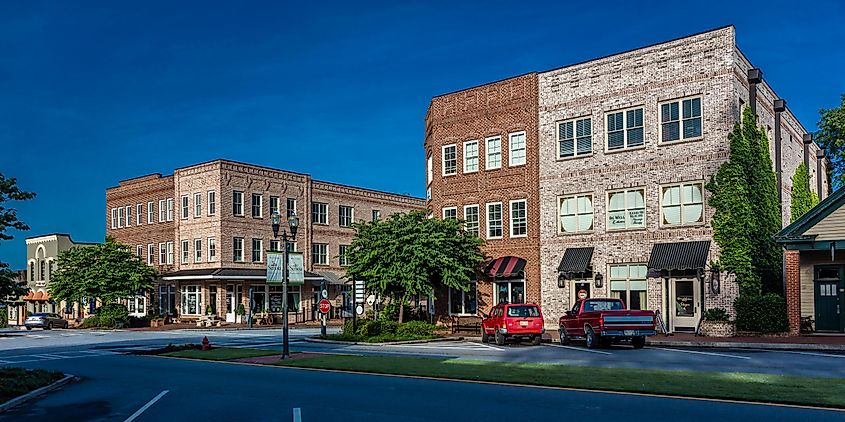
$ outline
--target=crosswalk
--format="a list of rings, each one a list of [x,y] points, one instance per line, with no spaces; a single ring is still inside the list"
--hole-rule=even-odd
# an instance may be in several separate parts
[[[107,350],[83,350],[79,351],[56,352],[36,354],[27,354],[8,356],[3,356],[0,360],[0,365],[12,365],[35,362],[54,360],[73,359],[112,355],[118,354],[119,352]]]

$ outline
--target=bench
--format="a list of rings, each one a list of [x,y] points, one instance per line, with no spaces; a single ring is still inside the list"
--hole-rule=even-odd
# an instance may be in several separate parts
[[[481,332],[481,318],[477,316],[456,316],[452,318],[451,326],[452,328],[452,333],[465,332],[470,332],[480,334]]]
[[[203,327],[222,326],[223,322],[217,315],[207,315],[205,316],[200,316],[196,321],[196,327]]]

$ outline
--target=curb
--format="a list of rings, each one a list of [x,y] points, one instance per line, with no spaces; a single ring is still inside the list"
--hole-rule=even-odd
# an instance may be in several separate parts
[[[355,342],[335,340],[329,340],[310,337],[305,337],[302,341],[317,343],[335,344],[358,345],[380,346],[391,345],[419,344],[441,342],[448,341],[463,340],[463,337],[451,337],[420,340],[414,340],[391,342],[377,343],[359,342]]]
[[[0,405],[0,413],[4,412],[44,394],[60,388],[67,384],[76,380],[76,376],[69,374],[65,374],[65,377],[48,385],[12,399]]]
[[[823,344],[813,344],[801,343],[797,344],[783,343],[760,343],[738,342],[719,342],[697,341],[647,340],[646,345],[657,346],[684,347],[716,348],[739,349],[779,350],[796,350],[819,351],[845,351],[845,345]]]

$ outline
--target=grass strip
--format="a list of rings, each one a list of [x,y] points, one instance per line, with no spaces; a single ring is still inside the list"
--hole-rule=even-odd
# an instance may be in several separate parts
[[[199,359],[217,361],[256,357],[280,354],[280,351],[248,348],[233,348],[222,347],[218,348],[213,348],[207,351],[192,349],[163,353],[162,356],[185,358]]]
[[[423,335],[406,335],[384,334],[376,336],[369,336],[351,335],[340,333],[338,334],[331,334],[321,337],[322,338],[328,340],[354,342],[377,343],[396,342],[401,341],[424,340],[435,339],[440,338],[440,336],[434,335],[427,336]]]
[[[0,369],[0,403],[4,403],[9,400],[37,389],[48,385],[64,377],[64,374],[54,371],[48,371],[39,369],[33,370],[28,370],[21,368],[15,368],[5,367]]]
[[[657,370],[651,369],[589,367],[547,364],[517,363],[470,360],[376,356],[326,355],[278,363],[280,365],[296,367],[345,370],[372,373],[424,376],[451,379],[485,381],[544,386],[578,388],[611,391],[644,393],[776,403],[845,408],[845,379],[834,378],[789,376],[751,373]]]

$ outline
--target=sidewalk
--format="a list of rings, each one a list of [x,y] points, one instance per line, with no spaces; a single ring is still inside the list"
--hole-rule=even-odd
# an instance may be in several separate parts
[[[163,331],[191,329],[198,330],[218,330],[222,331],[231,330],[244,330],[279,329],[283,328],[281,324],[265,325],[254,325],[251,329],[248,324],[227,323],[223,326],[197,327],[195,323],[174,323],[165,325],[158,327],[149,327],[129,328],[128,331]],[[320,328],[319,322],[310,322],[288,324],[291,329],[304,328]],[[342,322],[338,320],[330,320],[327,324],[328,327],[333,327],[342,326]]]

